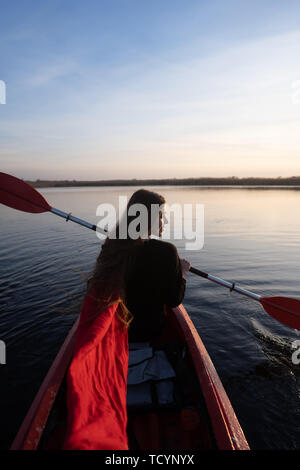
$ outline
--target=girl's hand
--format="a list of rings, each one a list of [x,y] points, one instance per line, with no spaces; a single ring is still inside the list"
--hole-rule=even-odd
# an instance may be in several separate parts
[[[182,272],[182,276],[185,280],[186,279],[187,273],[188,273],[191,266],[191,264],[185,259],[180,259],[181,266]]]

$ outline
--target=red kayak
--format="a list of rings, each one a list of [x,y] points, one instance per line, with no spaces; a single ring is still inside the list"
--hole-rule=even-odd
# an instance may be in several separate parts
[[[249,450],[249,446],[235,413],[214,366],[203,343],[183,305],[167,310],[168,321],[166,330],[155,344],[130,344],[128,376],[127,403],[128,423],[127,427],[129,450],[161,450],[166,449],[179,450]],[[72,328],[44,380],[26,416],[12,445],[10,450],[58,450],[62,448],[66,431],[66,375],[72,358],[75,336],[79,320],[77,320]]]

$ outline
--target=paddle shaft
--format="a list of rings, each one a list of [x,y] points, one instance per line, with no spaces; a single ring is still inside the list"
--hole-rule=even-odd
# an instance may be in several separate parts
[[[67,221],[71,221],[90,229],[94,231],[98,231],[102,233],[103,234],[107,235],[107,232],[103,229],[100,228],[94,224],[92,224],[81,219],[73,216],[72,216],[70,212],[69,214],[58,209],[51,207],[50,212],[63,218]]]
[[[231,283],[223,280],[222,279],[204,272],[195,268],[191,267],[189,271],[199,276],[212,281],[220,285],[229,289],[231,290],[229,291],[234,291],[253,299],[260,302],[261,296],[259,295],[251,292],[245,289],[235,286],[235,283]]]

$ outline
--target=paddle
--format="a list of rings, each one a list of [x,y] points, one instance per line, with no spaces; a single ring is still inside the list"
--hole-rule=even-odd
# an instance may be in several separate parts
[[[51,212],[56,215],[81,225],[93,230],[98,231],[106,235],[107,233],[102,229],[94,225],[83,220],[61,211],[50,206],[41,194],[37,190],[27,183],[13,176],[0,172],[0,203],[10,207],[24,212],[35,213]]]
[[[0,203],[15,209],[31,213],[41,213],[49,211],[56,215],[72,221],[95,231],[99,231],[104,234],[108,234],[103,229],[71,215],[51,207],[41,194],[33,187],[21,180],[13,176],[0,172]],[[236,283],[230,283],[212,275],[191,267],[190,272],[207,279],[229,289],[260,302],[265,311],[271,316],[280,322],[294,329],[300,330],[300,300],[286,297],[263,297],[234,285]]]
[[[260,302],[266,312],[271,316],[280,322],[294,329],[300,330],[300,300],[297,299],[279,296],[267,297],[263,297],[240,287],[236,286],[234,282],[232,283],[222,280],[222,279],[199,270],[195,268],[191,267],[189,271],[201,277],[202,277],[238,293]]]

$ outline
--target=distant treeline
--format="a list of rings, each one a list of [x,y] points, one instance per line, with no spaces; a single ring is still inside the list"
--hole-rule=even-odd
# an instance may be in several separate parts
[[[242,178],[233,176],[220,178],[214,177],[183,178],[163,179],[124,179],[106,180],[94,181],[62,180],[46,180],[26,181],[36,188],[49,187],[63,187],[98,186],[154,186],[158,185],[185,186],[265,186],[295,186],[300,185],[300,176],[269,178],[248,177]]]

